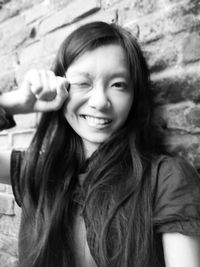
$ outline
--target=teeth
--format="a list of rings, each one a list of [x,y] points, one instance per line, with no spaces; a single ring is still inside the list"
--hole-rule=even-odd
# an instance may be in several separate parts
[[[107,119],[100,118],[88,116],[84,116],[84,117],[88,122],[89,123],[93,125],[103,125],[107,124],[111,122],[111,120]]]

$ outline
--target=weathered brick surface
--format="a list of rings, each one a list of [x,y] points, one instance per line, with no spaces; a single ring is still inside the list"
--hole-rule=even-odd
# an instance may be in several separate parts
[[[156,42],[150,43],[144,46],[143,47],[143,51],[147,60],[149,66],[151,70],[151,72],[159,72],[166,69],[166,68],[174,66],[178,63],[179,57],[179,53],[178,51],[175,43],[171,41],[171,38],[167,39],[161,39]]]
[[[14,248],[13,245],[14,243],[17,244],[17,238],[12,237],[11,236],[9,240],[7,239],[5,235],[1,234],[0,235],[0,251],[6,253],[10,254],[11,255],[16,257],[17,256],[17,252]]]
[[[11,89],[14,88],[16,84],[15,76],[14,76],[15,74],[13,69],[10,69],[10,71],[4,72],[0,73],[0,78],[1,90],[2,92],[7,91],[13,90]]]
[[[39,33],[42,34],[55,30],[55,29],[73,22],[81,17],[83,17],[90,13],[92,13],[100,8],[100,1],[98,0],[85,0],[84,2],[81,0],[75,0],[75,1],[67,3],[65,8],[62,9],[56,13],[51,14],[50,16],[40,23],[39,29]],[[78,9],[76,8],[79,7]]]
[[[190,100],[196,103],[200,102],[200,79],[199,75],[200,67],[198,63],[186,68],[176,66],[173,68],[164,72],[156,74],[152,74],[152,88],[155,93],[156,97],[155,99],[158,104],[175,103]]]
[[[17,267],[17,262],[18,264],[17,257],[13,257],[9,254],[5,253],[0,253],[0,258],[1,266],[4,267]]]
[[[165,142],[166,146],[170,152],[171,151],[177,153],[182,156],[186,158],[194,164],[199,171],[200,169],[200,140],[199,136],[187,133],[181,132],[167,131],[166,129],[165,138],[166,136]]]
[[[20,6],[18,5],[14,5],[14,6],[10,3],[8,4],[4,5],[1,10],[0,15],[0,22],[4,21],[9,18],[15,16],[19,14],[20,10]]]
[[[14,214],[16,214],[11,216],[9,215],[1,215],[0,220],[0,233],[6,236],[13,237],[13,238],[17,238],[18,230],[20,223],[20,219],[21,209],[16,205],[18,204],[14,203]]]
[[[193,32],[195,33],[191,33],[183,39],[182,47],[183,63],[188,63],[198,61],[200,60],[200,37],[199,33]]]
[[[183,103],[173,104],[163,105],[163,106],[157,109],[155,113],[161,115],[165,122],[165,127],[166,127],[171,130],[179,130],[191,133],[200,133],[200,105],[195,105],[194,103],[190,102],[181,102]]]
[[[0,184],[0,192],[6,192],[6,185],[4,184]]]
[[[19,15],[9,19],[4,22],[1,23],[0,28],[0,34],[1,38],[0,47],[0,54],[6,54],[15,50],[29,37],[30,31],[29,27],[27,26],[23,17]]]
[[[33,129],[37,126],[37,122],[38,118],[37,117],[37,113],[32,113],[27,116],[28,115],[24,115],[18,114],[20,115],[15,115],[14,117],[16,124],[15,130],[22,129],[20,128],[27,129],[33,128]]]
[[[66,36],[77,27],[88,22],[98,20],[117,23],[126,27],[137,37],[141,45],[150,68],[153,91],[155,95],[155,103],[157,107],[155,118],[163,128],[166,147],[187,158],[200,170],[200,33],[200,0],[83,0],[17,0],[2,0],[0,4],[0,91],[8,91],[20,85],[25,73],[31,68],[41,68],[50,69],[53,63],[57,49]],[[17,236],[20,220],[20,209],[13,200],[12,190],[10,186],[0,184],[0,267],[17,267]],[[37,125],[39,115],[31,114],[23,116],[18,114],[15,118],[18,125],[12,129],[0,133],[0,150],[9,150],[15,147],[24,149],[29,145]]]
[[[17,132],[17,131],[13,133],[11,137],[12,147],[14,147],[20,149],[24,149],[29,146],[30,143],[32,139],[34,132],[33,130],[23,130],[22,132],[22,130]]]
[[[11,144],[10,145],[10,140],[9,135],[7,131],[4,131],[0,133],[0,144],[1,150],[4,150],[9,149]]]
[[[14,199],[12,195],[8,194],[0,193],[0,214],[3,215],[15,215],[14,212]]]

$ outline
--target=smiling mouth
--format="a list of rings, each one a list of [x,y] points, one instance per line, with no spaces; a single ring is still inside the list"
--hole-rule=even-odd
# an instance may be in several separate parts
[[[97,117],[88,115],[79,115],[87,121],[90,126],[101,126],[99,127],[103,126],[101,127],[106,126],[107,126],[113,121],[110,119]]]

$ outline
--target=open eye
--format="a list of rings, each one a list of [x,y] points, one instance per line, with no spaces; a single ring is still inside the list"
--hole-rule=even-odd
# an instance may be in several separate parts
[[[127,90],[127,84],[124,82],[116,82],[112,84],[112,87],[119,89],[125,90],[126,88]]]

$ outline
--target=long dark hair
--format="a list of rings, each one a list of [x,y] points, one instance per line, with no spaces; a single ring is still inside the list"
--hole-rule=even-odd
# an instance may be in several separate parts
[[[154,133],[152,126],[152,105],[149,81],[149,73],[147,65],[136,39],[126,30],[119,26],[102,22],[94,22],[82,26],[70,34],[63,42],[58,52],[53,69],[56,75],[65,76],[66,70],[79,56],[100,46],[110,44],[120,44],[125,51],[133,84],[134,98],[131,110],[127,120],[123,127],[113,135],[94,152],[89,161],[88,169],[83,188],[84,203],[83,212],[95,240],[95,250],[98,266],[106,267],[110,266],[137,267],[151,266],[153,257],[153,236],[151,218],[151,163],[156,151]],[[36,267],[60,267],[75,266],[73,254],[73,240],[71,228],[73,223],[71,211],[73,203],[71,199],[72,193],[77,183],[78,176],[86,161],[81,138],[71,128],[64,117],[62,108],[60,110],[43,114],[32,142],[26,154],[24,161],[21,186],[24,193],[24,216],[31,219],[30,228],[32,232],[23,266]]]

